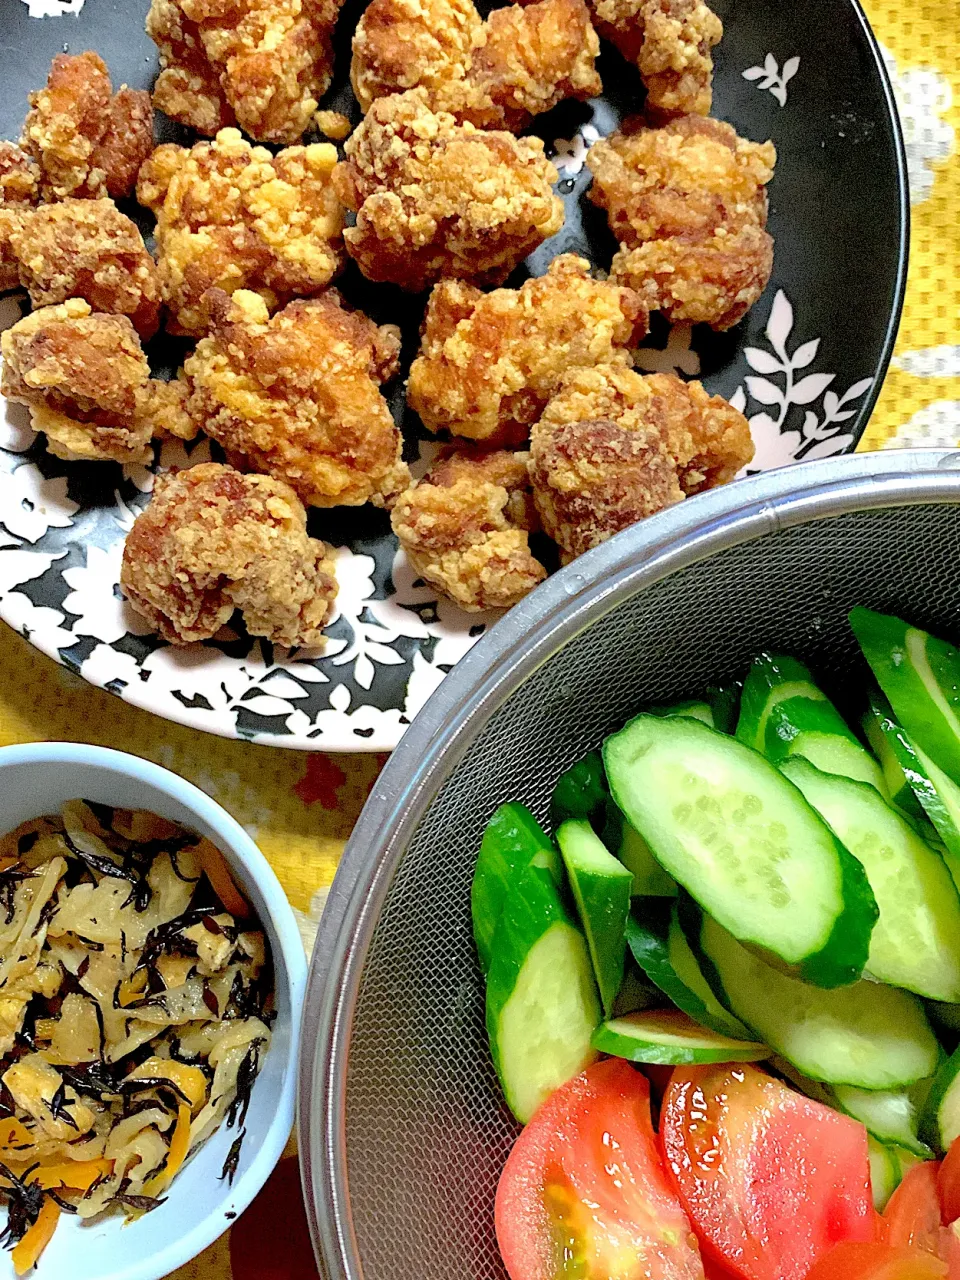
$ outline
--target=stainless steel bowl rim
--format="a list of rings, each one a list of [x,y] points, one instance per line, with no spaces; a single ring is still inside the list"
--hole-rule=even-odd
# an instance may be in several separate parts
[[[628,529],[560,571],[507,614],[453,670],[414,721],[380,775],[346,847],[324,911],[313,956],[304,1014],[299,1071],[299,1148],[308,1218],[315,1249],[334,1280],[359,1280],[364,1275],[352,1229],[344,1132],[347,1061],[352,1020],[366,955],[392,876],[422,815],[498,706],[555,651],[623,600],[674,573],[730,547],[782,529],[857,510],[918,504],[960,503],[960,451],[917,450],[855,455],[797,465],[752,477],[685,502]]]

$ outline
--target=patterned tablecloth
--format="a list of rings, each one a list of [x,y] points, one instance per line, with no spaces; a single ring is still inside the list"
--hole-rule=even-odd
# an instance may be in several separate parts
[[[0,744],[64,738],[105,744],[153,759],[200,785],[239,819],[270,859],[295,908],[308,951],[345,840],[382,763],[378,756],[305,755],[209,737],[158,719],[80,681],[0,623]],[[862,449],[960,443],[960,0],[931,0],[907,5],[903,0],[865,0],[865,6],[885,51],[903,121],[909,163],[913,226],[909,284],[896,354]],[[296,1160],[291,1151],[257,1202],[228,1235],[175,1275],[176,1280],[304,1280],[315,1274],[304,1223],[290,1221],[296,1201],[286,1193],[296,1185]]]

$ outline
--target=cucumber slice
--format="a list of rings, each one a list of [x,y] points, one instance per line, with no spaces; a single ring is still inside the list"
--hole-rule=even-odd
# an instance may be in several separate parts
[[[561,774],[555,785],[550,804],[550,821],[555,831],[564,821],[584,819],[594,822],[603,820],[609,795],[600,752],[592,751]]]
[[[743,941],[754,943],[799,970],[804,978],[825,987],[855,981],[865,964],[877,907],[862,868],[844,849],[795,788],[767,760],[743,744],[688,718],[640,715],[604,743],[604,762],[611,793],[624,814],[649,844],[659,863],[708,911]]]
[[[585,1068],[596,1056],[589,1042],[601,1016],[587,944],[564,908],[556,883],[547,868],[531,864],[508,889],[493,944],[486,993],[486,1020],[492,1056],[508,1104],[519,1121],[526,1123],[546,1097]]]
[[[633,894],[637,897],[675,898],[678,891],[676,882],[663,868],[653,855],[648,844],[630,823],[623,819],[618,810],[620,837],[616,849],[618,858],[633,875]],[[608,830],[615,829],[613,823]]]
[[[482,971],[486,974],[490,965],[493,938],[500,919],[504,899],[508,891],[531,862],[546,868],[558,885],[563,881],[563,870],[558,852],[531,812],[520,803],[510,802],[498,807],[485,828],[471,890],[471,907],[474,936]]]
[[[899,1164],[894,1154],[884,1145],[868,1134],[868,1154],[873,1202],[877,1213],[882,1212],[900,1181]]]
[[[639,1063],[673,1065],[705,1064],[735,1061],[760,1061],[769,1054],[768,1047],[762,1044],[726,1037],[700,1025],[680,1010],[650,1010],[603,1022],[594,1034],[592,1044],[597,1051]]]
[[[930,998],[950,1002],[960,1001],[960,897],[943,860],[871,786],[845,777],[823,773],[806,760],[793,756],[781,762],[781,771],[796,785],[845,846],[863,866],[879,908],[880,915],[871,937],[867,969],[869,976]]]
[[[609,1017],[623,979],[626,948],[625,927],[629,913],[633,878],[631,872],[607,850],[588,822],[571,820],[562,824],[557,833],[557,839],[587,941],[605,1015]]]
[[[888,739],[882,723],[884,716],[890,709],[885,699],[875,689],[868,692],[868,708],[862,718],[862,725],[866,738],[878,760],[884,775],[887,792],[893,805],[897,808],[916,826],[929,826],[926,815],[905,774]]]
[[[870,1091],[840,1084],[833,1086],[834,1105],[864,1125],[872,1136],[881,1142],[896,1144],[923,1159],[933,1158],[931,1150],[918,1136],[920,1109],[917,1099],[918,1085],[908,1090],[889,1091],[885,1090]]]
[[[712,706],[707,701],[696,701],[692,700],[670,705],[650,708],[648,713],[659,717],[676,716],[684,716],[698,720],[712,728],[716,728]]]
[[[960,1133],[960,1049],[957,1049],[941,1066],[934,1077],[920,1123],[920,1137],[941,1154],[946,1154]]]
[[[850,1084],[866,1089],[891,1089],[907,1086],[934,1074],[938,1058],[938,1045],[919,1001],[905,991],[865,981],[837,990],[821,990],[766,965],[711,918],[701,914],[694,949],[702,952],[711,966],[703,971],[718,984],[717,995],[757,1036],[809,1078],[833,1084]],[[690,921],[683,911],[680,917],[690,940]]]
[[[763,654],[753,663],[745,684],[741,716],[744,732],[737,735],[776,764],[793,755],[804,757],[821,770],[868,783],[886,797],[886,784],[879,765],[853,734],[840,714],[817,686],[805,665],[792,658]]]
[[[715,728],[723,733],[734,734],[739,713],[742,688],[742,682],[738,682],[709,687],[707,691],[707,700],[712,708]]]
[[[862,650],[878,682],[892,705],[895,715],[911,738],[954,782],[960,784],[960,649],[895,617],[858,607],[850,611],[849,621]]]
[[[681,1010],[698,1023],[722,1035],[743,1040],[750,1039],[748,1030],[719,1004],[699,970],[697,963],[678,925],[679,940],[675,939],[667,904],[655,898],[641,903],[640,920],[633,916],[628,919],[626,929],[627,942],[634,959],[652,982]],[[677,959],[686,972],[682,977],[677,968]]]

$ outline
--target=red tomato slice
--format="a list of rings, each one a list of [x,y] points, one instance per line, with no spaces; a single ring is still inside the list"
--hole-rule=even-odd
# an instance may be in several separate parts
[[[808,1274],[807,1280],[940,1280],[948,1274],[945,1265],[929,1254],[914,1249],[877,1243],[845,1243],[838,1244],[820,1259]]]
[[[678,1068],[665,1095],[661,1115],[661,1138],[670,1172],[706,1256],[724,1266],[739,1280],[804,1280],[811,1267],[828,1248],[841,1240],[874,1241],[878,1224],[871,1197],[866,1132],[860,1124],[797,1093],[752,1066],[737,1064]]]
[[[960,1137],[951,1146],[940,1167],[938,1186],[943,1222],[949,1225],[960,1219]]]
[[[960,1221],[941,1228],[939,1256],[947,1265],[948,1280],[960,1280]]]
[[[886,1226],[886,1241],[893,1246],[910,1246],[938,1256],[940,1245],[941,1215],[938,1187],[939,1162],[927,1161],[912,1167],[891,1196],[883,1215]]]
[[[650,1120],[649,1085],[645,1077],[621,1059],[610,1059],[594,1065],[557,1091],[542,1105],[514,1145],[500,1179],[494,1212],[498,1243],[510,1280],[560,1280],[569,1273],[595,1280],[702,1280],[704,1274],[696,1239],[667,1179]]]

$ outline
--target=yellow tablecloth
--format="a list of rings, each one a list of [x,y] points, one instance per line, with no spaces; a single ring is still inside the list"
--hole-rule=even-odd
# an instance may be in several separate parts
[[[306,755],[217,739],[165,722],[90,687],[33,650],[22,638],[0,625],[0,744],[62,738],[105,744],[153,759],[195,782],[231,811],[253,836],[275,868],[295,908],[308,946],[345,840],[383,761],[373,756]],[[923,443],[960,445],[960,0],[907,4],[900,0],[866,0],[867,12],[888,55],[906,133],[911,171],[913,234],[909,288],[895,359],[862,447],[866,449]],[[177,1280],[254,1280],[254,1273],[237,1248],[233,1264],[227,1237],[175,1274]],[[279,1258],[271,1280],[305,1280],[310,1266],[302,1254],[299,1263]],[[250,1211],[267,1217],[271,1207],[265,1202]],[[263,1230],[277,1236],[276,1216]]]

